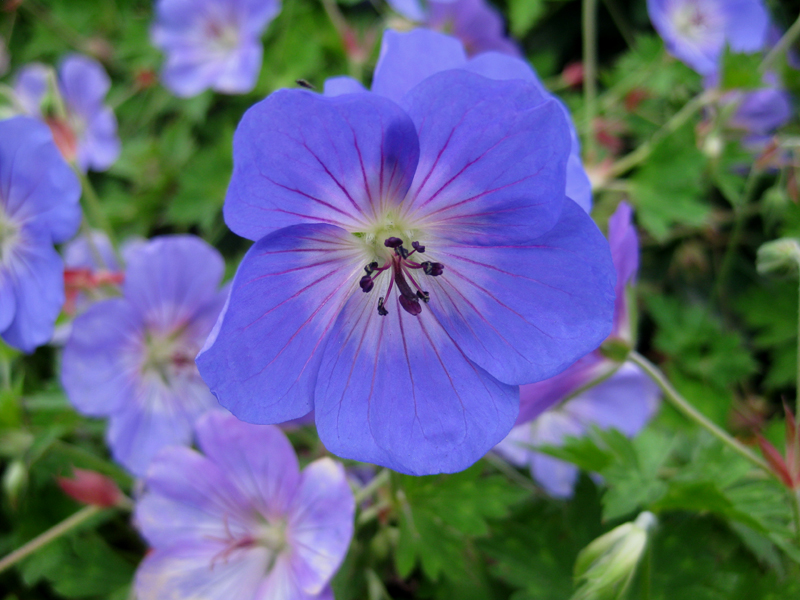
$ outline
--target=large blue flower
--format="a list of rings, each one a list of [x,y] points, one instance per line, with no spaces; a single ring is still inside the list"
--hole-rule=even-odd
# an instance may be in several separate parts
[[[388,30],[383,35],[380,57],[376,67],[372,85],[372,91],[399,102],[409,90],[426,78],[438,72],[451,69],[465,69],[492,79],[502,80],[521,79],[534,85],[539,93],[556,99],[543,85],[532,68],[522,59],[492,50],[486,51],[469,58],[463,44],[454,37],[426,29],[417,29],[406,33]],[[589,213],[592,203],[591,183],[581,161],[580,141],[567,108],[559,99],[558,102],[567,118],[571,143],[568,161],[566,191],[567,195]],[[325,94],[330,96],[364,90],[360,83],[349,77],[329,78],[325,83]]]
[[[533,85],[522,80],[494,81],[462,69],[438,73],[420,82],[397,103],[372,92],[326,97],[304,90],[280,90],[248,110],[234,138],[234,170],[224,209],[227,224],[238,234],[257,241],[239,267],[227,308],[197,361],[204,379],[223,405],[246,422],[280,423],[315,410],[319,437],[331,452],[414,474],[458,471],[477,460],[510,431],[518,411],[519,385],[552,376],[597,346],[611,330],[615,277],[608,244],[584,211],[564,195],[570,135],[562,109]]]
[[[52,244],[65,242],[76,233],[80,222],[80,183],[60,154],[47,127],[38,121],[25,117],[17,117],[0,122],[0,334],[7,343],[28,353],[51,339],[56,319],[64,302],[63,263]]]

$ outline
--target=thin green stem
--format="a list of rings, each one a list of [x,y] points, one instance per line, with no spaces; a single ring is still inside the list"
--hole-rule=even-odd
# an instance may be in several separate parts
[[[793,517],[795,528],[795,537],[798,544],[800,545],[800,489],[796,489],[794,490],[788,490],[792,498],[791,504],[793,511]]]
[[[679,412],[702,427],[730,448],[755,465],[763,469],[771,475],[772,471],[766,462],[695,409],[671,384],[657,367],[636,351],[630,351],[629,360],[640,366],[661,389],[669,401]]]
[[[366,485],[355,494],[355,502],[356,506],[360,505],[362,502],[376,493],[378,489],[389,482],[391,474],[389,470],[384,468]]]
[[[519,473],[514,467],[510,465],[503,459],[490,451],[484,458],[498,470],[515,483],[533,494],[538,494],[541,492],[534,483],[527,477]]]
[[[766,56],[759,66],[759,72],[764,73],[770,68],[776,59],[787,51],[800,35],[800,15],[797,19]]]
[[[635,47],[635,39],[632,28],[615,0],[604,0],[604,3],[616,26],[626,43],[631,48]]]
[[[87,175],[77,168],[73,168],[80,179],[83,189],[83,196],[87,210],[91,217],[94,227],[103,230],[106,234],[111,244],[119,264],[122,265],[123,261],[118,249],[113,231],[103,211],[99,197],[93,187]],[[87,239],[91,242],[91,236]]]
[[[712,299],[718,299],[722,298],[722,292],[726,281],[732,268],[735,257],[735,252],[740,242],[747,217],[747,212],[745,209],[750,203],[758,182],[760,172],[754,167],[751,169],[747,179],[739,202],[733,206],[734,220],[733,228],[720,268],[712,293]]]
[[[46,545],[58,538],[75,529],[102,511],[101,507],[91,505],[85,507],[63,521],[28,542],[18,549],[9,554],[0,561],[0,573],[22,560]]]
[[[613,164],[606,173],[605,180],[610,181],[620,176],[641,163],[649,157],[660,142],[683,126],[694,115],[704,106],[708,103],[712,96],[707,91],[696,96],[685,105],[645,142],[633,151]]]
[[[596,139],[594,129],[594,123],[597,111],[597,0],[583,0],[582,11],[584,82],[584,105],[586,127],[585,144],[586,152],[589,162],[594,162],[596,158]]]

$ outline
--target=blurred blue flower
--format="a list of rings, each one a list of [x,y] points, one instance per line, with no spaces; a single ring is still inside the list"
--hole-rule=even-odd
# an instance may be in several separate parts
[[[767,40],[770,25],[768,12],[762,0],[647,0],[647,6],[652,24],[664,41],[669,52],[702,75],[710,75],[718,72],[723,51],[727,45],[734,53],[752,53],[762,50]]]
[[[292,446],[278,427],[244,424],[231,415],[217,412],[203,416],[197,423],[197,442],[204,455],[185,447],[167,448],[157,455],[147,473],[146,490],[136,507],[135,522],[152,548],[136,573],[135,588],[138,598],[202,598],[206,600],[263,599],[334,600],[328,583],[347,553],[353,531],[355,503],[342,466],[329,458],[318,459],[301,471]]]
[[[234,138],[234,170],[224,208],[226,223],[238,234],[257,241],[244,258],[235,277],[230,302],[197,362],[203,377],[222,404],[246,422],[277,423],[302,416],[314,409],[318,432],[327,449],[337,454],[414,474],[458,471],[472,464],[509,432],[518,412],[518,385],[550,377],[593,349],[609,334],[612,316],[614,272],[607,243],[589,216],[564,194],[570,135],[562,108],[531,83],[522,80],[494,81],[459,68],[427,77],[396,102],[372,92],[329,97],[298,89],[277,91],[245,113]]]
[[[579,471],[571,464],[535,451],[535,447],[543,445],[561,446],[566,436],[582,436],[593,425],[603,428],[615,428],[629,436],[635,435],[653,415],[658,405],[659,389],[636,364],[624,363],[616,372],[617,365],[596,350],[556,376],[542,382],[521,386],[520,413],[513,431],[494,449],[517,466],[528,466],[534,479],[538,481],[550,495],[557,497],[570,497]],[[638,237],[631,221],[633,210],[623,201],[609,221],[609,241],[617,276],[615,315],[612,336],[631,342],[631,324],[626,298],[626,287],[634,281],[638,268]],[[603,377],[608,379],[581,392],[582,388]]]
[[[16,117],[0,122],[0,335],[8,344],[28,353],[51,339],[56,319],[64,302],[63,262],[52,244],[63,243],[76,233],[81,217],[79,202],[81,188],[78,179],[59,153],[46,126],[36,120],[25,117]]]
[[[506,35],[503,19],[499,12],[484,0],[387,0],[390,6],[399,14],[411,21],[432,29],[453,35],[461,41],[469,55],[490,51],[495,51],[518,57],[522,54],[517,44]]]
[[[557,100],[567,119],[571,142],[570,153],[567,164],[567,195],[589,213],[592,203],[591,183],[581,161],[580,142],[568,110],[565,105],[545,88],[533,70],[524,60],[490,51],[468,58],[462,44],[453,37],[426,29],[419,29],[404,33],[388,30],[384,33],[380,55],[373,79],[372,91],[399,102],[408,91],[429,76],[448,69],[465,69],[495,80],[521,79],[532,84],[540,94]],[[350,77],[337,77],[325,81],[325,95],[333,96],[365,90],[360,83]]]
[[[110,79],[100,63],[86,56],[74,54],[68,56],[60,63],[57,81],[58,90],[53,90],[63,101],[64,115],[59,112],[59,102],[48,102],[50,69],[39,63],[32,63],[21,69],[15,80],[14,87],[18,103],[25,113],[44,120],[51,129],[55,141],[62,153],[69,162],[75,162],[82,171],[92,170],[99,171],[107,170],[117,159],[120,153],[120,143],[117,133],[117,122],[113,111],[103,103],[110,88]]]
[[[261,66],[263,47],[260,39],[264,29],[280,11],[280,0],[158,0],[156,7],[156,20],[151,31],[152,43],[167,54],[163,75],[164,85],[181,98],[193,96],[209,88],[227,94],[239,94],[251,91],[255,86]]]
[[[218,405],[197,372],[194,360],[219,315],[227,294],[219,289],[225,265],[217,251],[195,236],[165,236],[156,238],[129,253],[122,297],[100,301],[76,318],[63,354],[61,379],[69,399],[78,411],[85,414],[110,418],[108,441],[115,459],[136,475],[142,475],[156,452],[167,445],[189,443],[195,418]]]

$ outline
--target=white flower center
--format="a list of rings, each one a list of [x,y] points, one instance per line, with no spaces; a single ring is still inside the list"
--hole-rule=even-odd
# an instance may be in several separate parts
[[[194,375],[197,371],[194,360],[199,350],[197,346],[187,341],[183,330],[179,329],[167,335],[146,332],[144,342],[144,354],[141,366],[142,374],[150,374],[158,376],[166,386],[170,386],[176,378]]]
[[[207,36],[211,41],[215,50],[224,53],[229,53],[238,47],[240,42],[240,37],[239,28],[235,25],[231,23],[225,23],[215,18],[211,18],[205,24]]]
[[[7,214],[1,201],[0,202],[0,264],[4,264],[12,252],[19,238],[19,226]]]
[[[705,2],[683,2],[676,7],[672,14],[672,22],[677,32],[689,41],[694,42],[701,42],[706,41],[710,34],[718,32],[722,25],[722,16]]]

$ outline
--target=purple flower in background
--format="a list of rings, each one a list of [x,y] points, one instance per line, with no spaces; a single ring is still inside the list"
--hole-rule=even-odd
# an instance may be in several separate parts
[[[399,102],[408,91],[426,78],[436,73],[451,69],[465,69],[495,80],[521,79],[530,83],[545,97],[556,98],[546,90],[530,66],[524,60],[490,51],[468,59],[463,46],[456,38],[423,28],[406,33],[388,30],[384,33],[380,56],[373,79],[372,91]],[[559,105],[567,118],[571,143],[567,167],[566,194],[589,213],[592,203],[591,184],[581,161],[579,140],[567,108],[558,100]],[[360,83],[350,77],[339,77],[326,80],[324,94],[331,96],[364,91]]]
[[[220,313],[227,294],[219,289],[225,265],[219,253],[202,240],[193,236],[165,236],[155,238],[129,254],[122,297],[97,302],[75,320],[70,337],[64,349],[61,379],[69,399],[79,412],[89,415],[110,418],[108,441],[115,459],[137,475],[143,474],[153,456],[164,446],[189,443],[195,418],[218,405],[197,372],[194,360]]]
[[[263,31],[280,10],[280,0],[158,0],[156,7],[156,21],[151,30],[152,42],[167,54],[163,75],[164,84],[175,94],[182,97],[194,96],[209,88],[227,94],[239,94],[251,91],[255,86],[261,66],[263,47],[260,39]]]
[[[508,433],[518,413],[518,384],[549,378],[597,346],[611,330],[614,274],[607,243],[589,217],[564,194],[570,138],[562,108],[527,81],[495,81],[460,69],[429,76],[396,102],[377,94],[366,92],[330,97],[299,89],[277,91],[245,113],[234,138],[234,170],[224,209],[227,224],[238,234],[257,241],[238,268],[227,310],[197,361],[202,375],[222,404],[245,421],[278,423],[305,415],[313,408],[321,441],[333,453],[414,474],[458,471],[475,462]]]
[[[702,75],[710,75],[718,71],[723,50],[727,45],[733,53],[752,53],[762,50],[767,40],[769,25],[769,16],[762,0],[647,0],[647,6],[652,24],[664,41],[669,52]]]
[[[78,179],[59,153],[46,126],[36,120],[25,117],[16,117],[0,122],[0,335],[8,344],[28,353],[51,339],[56,319],[64,302],[63,262],[52,245],[65,242],[77,232],[81,217],[79,202],[81,188]]]
[[[196,425],[197,442],[204,455],[188,448],[174,447],[163,450],[153,461],[146,478],[146,490],[136,507],[135,522],[153,549],[139,566],[134,585],[138,598],[202,598],[206,600],[245,600],[334,598],[328,585],[344,558],[353,534],[354,500],[342,466],[329,458],[317,459],[300,472],[295,452],[284,434],[276,427],[242,423],[231,415],[217,412],[203,416]]]
[[[484,0],[387,0],[390,6],[403,17],[432,29],[453,35],[461,41],[470,55],[491,51],[495,51],[514,56],[521,56],[521,51],[515,42],[506,36],[504,22],[499,12]]]
[[[788,92],[777,87],[768,87],[761,89],[745,92],[734,91],[726,95],[722,102],[737,102],[738,106],[727,125],[755,136],[765,136],[770,134],[790,120],[793,114],[791,98]]]
[[[607,380],[545,412],[532,421],[514,427],[508,437],[494,449],[512,463],[529,468],[532,476],[552,497],[566,498],[571,496],[579,471],[577,467],[569,463],[535,451],[535,447],[544,445],[561,446],[568,436],[581,437],[594,425],[603,429],[615,428],[625,435],[632,436],[639,432],[653,415],[658,405],[659,389],[636,365],[625,363]]]
[[[535,451],[536,445],[561,445],[566,436],[581,436],[593,425],[603,428],[615,428],[629,436],[635,435],[653,415],[658,405],[659,389],[636,365],[625,363],[618,370],[616,364],[596,350],[556,376],[537,383],[521,386],[520,412],[514,430],[494,449],[516,465],[530,467],[532,476],[554,497],[570,497],[579,471],[573,465]],[[638,237],[632,223],[632,209],[623,201],[609,221],[609,242],[617,276],[614,324],[612,336],[630,341],[632,337],[629,311],[627,307],[626,289],[635,279],[638,268]],[[608,379],[580,393],[580,389],[610,374]]]
[[[75,162],[82,171],[92,170],[99,171],[107,170],[117,159],[120,153],[120,143],[117,133],[117,123],[113,111],[103,103],[110,88],[110,80],[100,63],[86,56],[74,54],[66,57],[59,66],[57,82],[58,88],[57,92],[61,96],[66,114],[58,114],[51,105],[43,112],[42,104],[46,98],[49,86],[50,69],[41,64],[33,63],[23,68],[15,78],[14,88],[20,108],[27,114],[44,120],[51,129],[55,141],[62,153],[69,162]]]

